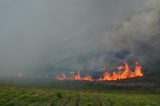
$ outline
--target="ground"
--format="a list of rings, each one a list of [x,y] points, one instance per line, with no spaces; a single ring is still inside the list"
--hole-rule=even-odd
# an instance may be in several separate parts
[[[153,91],[151,90],[101,90],[84,89],[66,88],[46,87],[38,87],[10,85],[1,85],[0,88],[0,106],[160,106],[160,90],[158,89]]]
[[[71,81],[67,80],[61,81],[51,79],[47,79],[25,78],[1,78],[0,81],[0,106],[160,106],[160,74],[154,74],[150,75],[145,75],[145,77],[121,80],[113,81]]]

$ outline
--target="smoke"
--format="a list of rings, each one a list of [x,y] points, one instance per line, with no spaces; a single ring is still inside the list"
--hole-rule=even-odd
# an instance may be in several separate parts
[[[70,59],[62,65],[67,66],[69,66],[74,64],[75,68],[75,69],[79,67],[84,67],[87,69],[93,70],[98,68],[102,69],[102,67],[111,67],[121,63],[125,61],[132,61],[138,60],[143,65],[145,70],[148,70],[152,72],[155,72],[160,69],[159,65],[160,61],[160,54],[159,56],[160,50],[159,44],[160,42],[160,30],[159,32],[160,26],[160,9],[159,5],[160,3],[158,0],[154,0],[152,1],[148,1],[144,7],[127,16],[124,16],[124,20],[119,22],[114,23],[114,24],[111,30],[104,32],[104,36],[99,39],[98,44],[95,42],[94,46],[96,46],[96,49],[84,56],[81,56],[75,59]],[[79,66],[75,67],[77,63]]]
[[[126,21],[121,23],[113,32],[112,38],[111,38],[114,42],[113,44],[118,48],[130,50],[132,54],[132,56],[140,60],[147,69],[148,67],[150,71],[156,71],[160,68],[158,64],[160,63],[160,49],[159,45],[160,41],[160,30],[159,32],[160,26],[160,9],[159,5],[160,3],[158,0],[154,0],[150,5],[146,7],[141,11],[133,15]]]
[[[81,1],[77,0],[64,0],[60,1],[56,0],[52,1],[48,0],[29,0],[25,1],[17,0],[13,1],[7,0],[2,0],[0,3],[0,50],[0,76],[14,75],[17,72],[21,72],[33,74],[38,73],[60,71],[56,68],[65,68],[63,69],[71,68],[76,69],[83,66],[86,69],[94,70],[100,67],[109,67],[126,60],[138,59],[146,67],[152,69],[152,66],[156,66],[159,62],[159,49],[158,45],[160,41],[159,36],[159,31],[160,23],[159,18],[160,9],[158,4],[160,4],[158,0],[120,0],[116,1],[110,0],[102,0],[98,1],[94,0],[85,0]]]

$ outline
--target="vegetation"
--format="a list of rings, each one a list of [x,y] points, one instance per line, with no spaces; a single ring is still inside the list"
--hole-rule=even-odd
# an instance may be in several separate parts
[[[103,90],[83,89],[67,88],[45,87],[36,87],[8,85],[1,85],[0,88],[0,106],[159,106],[160,104],[160,90],[151,91],[143,90]]]
[[[51,79],[44,79],[14,78],[10,78],[0,79],[0,106],[160,106],[160,74],[151,74],[153,75],[146,74],[145,77],[121,80],[113,81],[99,81],[101,82],[93,81],[94,82],[86,81],[67,81],[69,80],[59,81]]]

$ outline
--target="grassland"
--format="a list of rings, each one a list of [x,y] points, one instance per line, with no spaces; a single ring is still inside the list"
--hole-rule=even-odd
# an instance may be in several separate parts
[[[150,75],[140,78],[130,79],[115,81],[94,82],[82,81],[59,81],[51,79],[33,79],[19,78],[21,79],[14,78],[10,78],[0,79],[0,106],[160,106],[160,74],[156,74],[154,75]]]
[[[160,106],[160,91],[158,90],[152,91],[136,90],[126,91],[128,90],[102,90],[80,89],[75,89],[48,87],[36,87],[8,85],[1,85],[0,88],[0,106]]]

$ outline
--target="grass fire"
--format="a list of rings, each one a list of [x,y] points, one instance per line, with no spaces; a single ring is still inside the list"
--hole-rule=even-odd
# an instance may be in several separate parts
[[[0,106],[160,106],[160,0],[0,0]]]
[[[89,75],[81,77],[83,76],[80,75],[80,71],[76,72],[71,72],[70,76],[67,77],[64,73],[62,73],[56,76],[55,79],[60,80],[84,80],[91,81],[95,80],[98,81],[113,80],[117,80],[130,78],[137,77],[141,77],[143,76],[142,67],[138,62],[135,62],[134,69],[134,71],[131,70],[127,62],[125,62],[124,65],[120,66],[117,66],[116,71],[112,71],[112,73],[111,73],[107,71],[105,71],[101,77],[97,79],[93,79],[92,76]]]

